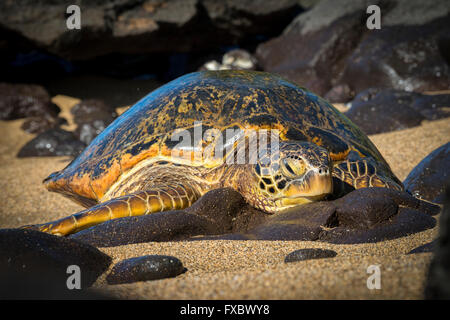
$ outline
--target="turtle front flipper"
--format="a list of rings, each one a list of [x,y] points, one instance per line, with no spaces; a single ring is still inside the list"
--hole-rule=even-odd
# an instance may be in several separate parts
[[[334,197],[339,197],[344,195],[355,189],[370,187],[383,187],[402,191],[403,187],[400,181],[394,176],[391,177],[384,173],[377,170],[376,163],[368,158],[360,158],[358,159],[348,159],[344,161],[338,162],[333,166],[333,193]]]
[[[164,211],[181,209],[191,206],[201,195],[194,187],[188,186],[177,185],[173,186],[155,187],[150,190],[134,193],[109,200],[67,217],[54,221],[38,225],[25,226],[21,228],[33,229],[52,234],[64,236],[74,233],[109,220],[130,216],[136,216],[149,214]]]

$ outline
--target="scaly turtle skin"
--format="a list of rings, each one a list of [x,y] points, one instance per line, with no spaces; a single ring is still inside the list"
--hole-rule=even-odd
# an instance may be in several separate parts
[[[89,208],[60,220],[32,227],[51,234],[66,235],[108,220],[128,216],[145,214],[188,207],[210,189],[231,187],[240,192],[249,204],[266,212],[273,213],[304,203],[342,195],[356,188],[371,187],[404,188],[377,149],[360,129],[326,101],[302,88],[277,76],[268,73],[248,71],[207,71],[188,74],[163,86],[146,96],[117,119],[86,148],[82,154],[61,171],[51,174],[44,182],[48,190],[59,192]],[[279,140],[279,147],[257,156],[254,145],[263,145],[261,131],[271,143]],[[246,154],[244,162],[235,161],[242,150]],[[256,140],[248,133],[257,130]],[[214,139],[219,133],[223,139]]]

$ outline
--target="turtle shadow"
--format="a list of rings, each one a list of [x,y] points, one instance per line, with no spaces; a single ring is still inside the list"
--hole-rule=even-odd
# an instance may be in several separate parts
[[[339,199],[312,203],[272,215],[266,214],[248,205],[239,193],[229,188],[211,190],[189,208],[183,210],[169,211],[143,216],[119,218],[97,225],[74,234],[68,237],[99,247],[108,247],[143,242],[217,240],[290,240],[321,241],[339,244],[368,243],[389,240],[405,236],[432,228],[436,225],[436,220],[432,217],[440,212],[440,207],[431,203],[419,200],[404,192],[383,188],[365,188],[356,190]]]

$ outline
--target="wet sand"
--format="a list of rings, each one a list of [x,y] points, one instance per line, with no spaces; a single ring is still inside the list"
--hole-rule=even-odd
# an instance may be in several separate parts
[[[173,255],[182,261],[188,271],[177,278],[112,286],[105,285],[104,276],[99,279],[95,286],[114,293],[121,298],[166,299],[421,299],[426,272],[431,257],[430,253],[407,255],[409,251],[434,239],[438,233],[436,228],[402,238],[373,244],[347,245],[333,245],[324,243],[301,241],[211,241],[148,243],[100,249],[113,257],[115,263],[126,258],[150,254],[160,254]],[[22,146],[34,136],[19,129],[24,120],[0,121],[0,203],[0,228],[17,227],[62,218],[83,208],[60,195],[45,190],[41,182],[47,175],[66,166],[71,159],[67,157],[37,158],[20,159],[15,156]],[[436,148],[449,141],[450,131],[450,118],[424,123],[421,126],[399,131],[370,136],[401,181],[427,155]],[[334,250],[339,254],[334,258],[284,264],[284,256],[290,252],[302,248],[322,248]],[[369,290],[366,285],[368,276],[366,268],[370,265],[381,265],[381,290]],[[61,116],[69,118],[69,128],[73,128],[68,111],[78,100],[58,95],[53,101],[63,109]]]

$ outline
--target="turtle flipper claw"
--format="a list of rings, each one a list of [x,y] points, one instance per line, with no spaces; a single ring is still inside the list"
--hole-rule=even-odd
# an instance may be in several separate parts
[[[29,225],[21,226],[20,229],[25,229],[38,231],[51,234],[58,235],[62,235],[62,234],[53,229],[53,223],[47,223],[45,224],[41,224]]]

